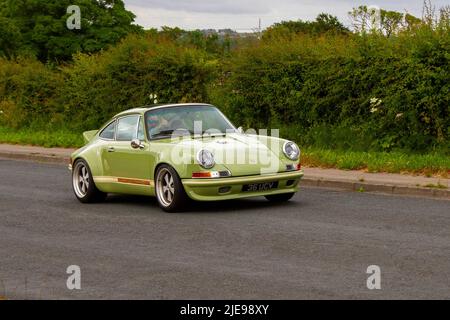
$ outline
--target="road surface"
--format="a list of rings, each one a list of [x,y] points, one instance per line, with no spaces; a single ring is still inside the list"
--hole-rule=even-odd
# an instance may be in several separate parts
[[[450,201],[305,188],[288,204],[270,204],[262,198],[219,203],[199,204],[188,213],[170,214],[162,212],[152,198],[122,196],[111,196],[104,204],[84,205],[78,202],[72,193],[69,173],[64,166],[5,160],[0,160],[0,295],[9,299],[363,299],[450,298]],[[381,268],[381,290],[367,290],[367,268],[373,264]],[[81,268],[81,290],[68,291],[66,284],[69,275],[66,271],[71,264]]]

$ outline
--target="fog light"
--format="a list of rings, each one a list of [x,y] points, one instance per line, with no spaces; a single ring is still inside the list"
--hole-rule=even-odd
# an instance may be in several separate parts
[[[290,164],[286,166],[286,171],[295,171],[297,167],[296,166],[295,164]]]
[[[220,194],[224,194],[229,192],[231,191],[231,187],[221,187],[220,189],[219,187],[219,192]]]
[[[295,181],[296,180],[289,180],[288,182],[287,180],[286,186],[289,187],[294,185]]]

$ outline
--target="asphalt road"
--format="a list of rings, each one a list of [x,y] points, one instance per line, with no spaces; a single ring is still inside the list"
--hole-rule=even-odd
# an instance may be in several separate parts
[[[271,205],[262,198],[221,203],[198,204],[191,212],[180,214],[163,213],[152,198],[112,196],[104,204],[82,205],[72,195],[69,172],[63,166],[0,160],[0,295],[10,299],[271,299],[361,299],[450,298],[450,201],[344,192],[311,188],[303,189],[290,204]],[[369,291],[366,286],[367,268],[370,264],[381,267],[381,290]],[[81,291],[69,291],[66,286],[68,265],[78,265],[81,269]]]

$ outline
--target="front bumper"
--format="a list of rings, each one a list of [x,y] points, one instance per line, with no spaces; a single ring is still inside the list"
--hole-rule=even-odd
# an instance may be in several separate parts
[[[298,185],[301,179],[304,175],[304,171],[296,171],[294,172],[290,172],[266,175],[235,177],[216,179],[184,179],[182,182],[186,192],[191,199],[198,201],[217,201],[253,197],[289,193],[294,193],[298,191]],[[244,185],[259,183],[275,182],[279,182],[278,188],[265,191],[245,192],[242,191]],[[229,188],[228,192],[220,193],[225,188]]]

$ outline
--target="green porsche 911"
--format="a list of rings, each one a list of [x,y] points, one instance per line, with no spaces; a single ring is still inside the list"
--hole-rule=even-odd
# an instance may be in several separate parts
[[[91,131],[83,133],[86,145],[71,155],[72,184],[74,192],[78,200],[84,203],[103,201],[108,193],[156,196],[161,208],[167,212],[183,211],[190,200],[201,201],[216,201],[250,197],[265,196],[268,200],[281,202],[290,200],[298,190],[298,186],[303,174],[300,163],[300,150],[295,143],[274,137],[263,135],[244,133],[242,129],[236,129],[226,117],[214,106],[205,104],[171,104],[139,108],[126,111],[115,116],[99,130]]]

